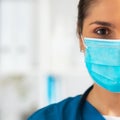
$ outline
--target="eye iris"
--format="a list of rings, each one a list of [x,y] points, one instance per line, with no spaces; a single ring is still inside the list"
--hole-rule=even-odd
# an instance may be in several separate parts
[[[108,31],[105,29],[101,29],[96,32],[99,34],[104,35],[108,34]]]

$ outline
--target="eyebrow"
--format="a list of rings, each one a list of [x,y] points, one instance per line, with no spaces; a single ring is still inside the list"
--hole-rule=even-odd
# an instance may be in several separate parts
[[[91,25],[95,24],[104,26],[111,27],[116,27],[114,25],[108,22],[100,21],[96,21],[89,24],[90,25]]]

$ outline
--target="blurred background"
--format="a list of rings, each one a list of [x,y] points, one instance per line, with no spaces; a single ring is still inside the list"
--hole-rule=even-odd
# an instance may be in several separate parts
[[[92,83],[91,79],[88,74],[84,64],[84,57],[83,53],[80,53],[79,45],[79,41],[77,37],[76,31],[77,13],[77,5],[79,0],[0,0],[0,120],[26,120],[28,116],[38,109],[47,105],[53,103],[57,102],[67,97],[82,94]]]

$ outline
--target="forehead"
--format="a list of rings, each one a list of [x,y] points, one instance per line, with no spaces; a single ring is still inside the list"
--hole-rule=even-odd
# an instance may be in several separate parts
[[[86,21],[91,20],[95,20],[110,21],[119,22],[119,24],[120,24],[119,20],[120,22],[120,0],[96,0],[96,4],[90,6],[89,10],[88,11],[88,15],[85,20]]]

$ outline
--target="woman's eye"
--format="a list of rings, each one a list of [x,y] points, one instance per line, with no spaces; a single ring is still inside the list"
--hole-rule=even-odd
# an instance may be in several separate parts
[[[95,32],[97,34],[102,36],[109,35],[110,34],[110,30],[106,28],[98,28],[100,29],[96,29]]]

